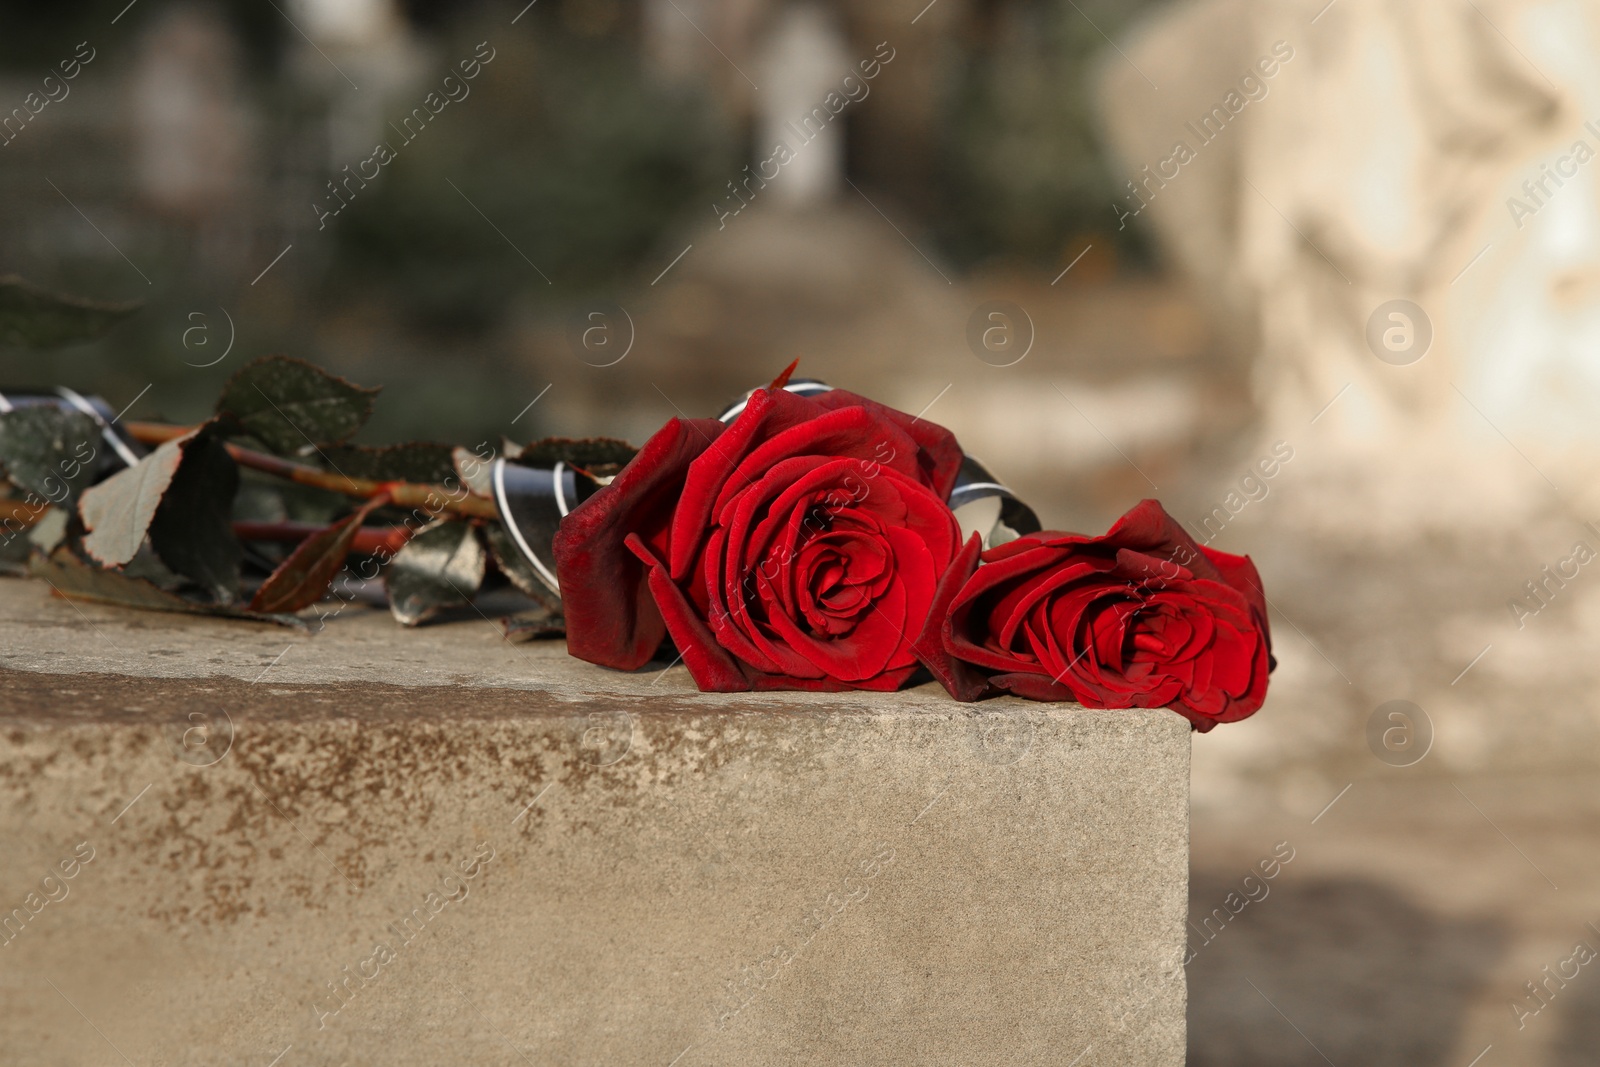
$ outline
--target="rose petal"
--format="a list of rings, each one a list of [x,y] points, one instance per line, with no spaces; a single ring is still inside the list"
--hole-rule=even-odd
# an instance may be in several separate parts
[[[673,420],[653,436],[607,487],[601,488],[563,519],[554,540],[554,558],[562,591],[568,650],[574,656],[604,666],[632,670],[651,660],[667,629],[648,590],[646,569],[624,545],[628,536],[639,535],[654,552],[664,552],[673,507],[687,469],[724,428],[714,420]]]
[[[977,700],[992,690],[980,672],[951,654],[947,642],[951,621],[950,605],[977,568],[982,546],[981,535],[974,533],[940,579],[919,635],[913,643],[913,653],[956,700],[966,702]]]
[[[693,610],[660,561],[636,534],[626,539],[627,548],[644,563],[648,572],[649,587],[666,626],[698,687],[705,692],[742,692],[751,689],[749,680],[733,658],[721,648],[710,631]]]

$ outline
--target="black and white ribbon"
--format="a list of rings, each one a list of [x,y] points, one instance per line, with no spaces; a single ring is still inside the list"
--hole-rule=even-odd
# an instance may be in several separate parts
[[[545,585],[559,596],[552,546],[561,521],[569,512],[601,486],[597,481],[559,461],[551,468],[529,467],[497,457],[490,468],[495,505],[514,543]],[[998,516],[982,534],[987,548],[1042,529],[1035,512],[975,459],[966,455],[947,503],[960,516],[961,509],[986,499],[999,499]],[[787,382],[783,389],[801,396],[812,396],[833,390],[828,384],[810,378]],[[717,415],[719,422],[730,423],[744,410],[756,389],[752,389]]]
[[[1043,527],[1035,512],[1006,486],[996,480],[984,466],[971,456],[963,454],[963,462],[954,487],[948,500],[949,508],[959,516],[963,508],[982,500],[997,498],[1000,502],[998,515],[987,531],[979,529],[986,548],[1005,543],[1023,535],[1040,531]]]
[[[834,390],[832,386],[815,379],[793,379],[783,387],[785,391],[802,396],[813,396]],[[750,399],[760,389],[751,389],[735,402],[727,406],[717,417],[718,421],[729,424],[744,410]]]
[[[529,467],[498,458],[492,462],[491,477],[495,504],[510,536],[543,583],[556,595],[560,592],[552,551],[553,539],[562,519],[599,485],[559,460],[552,468]]]
[[[980,462],[963,453],[963,463],[948,501],[951,510],[958,513],[966,506],[985,499],[998,498],[1000,502],[998,516],[987,530],[982,530],[984,547],[991,547],[1040,530],[1042,526],[1034,511],[994,477]],[[786,391],[803,396],[812,396],[830,391],[834,388],[816,379],[793,379],[784,387]],[[757,390],[752,389],[722,411],[717,418],[724,423],[732,422],[745,408],[750,398]]]

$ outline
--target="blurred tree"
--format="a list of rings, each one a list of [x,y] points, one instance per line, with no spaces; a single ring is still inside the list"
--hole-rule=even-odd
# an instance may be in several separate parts
[[[1091,84],[1092,67],[1111,48],[1103,34],[1114,37],[1155,0],[1005,0],[974,5],[965,47],[956,54],[956,69],[949,83],[951,116],[940,172],[944,205],[932,223],[946,252],[965,265],[1003,256],[1055,262],[1074,235],[1103,233],[1134,259],[1145,258],[1145,246],[1133,227],[1118,232],[1113,207],[1120,193],[1096,127]]]
[[[338,252],[330,270],[340,282],[386,296],[422,325],[485,329],[519,295],[537,302],[565,300],[635,274],[636,266],[688,212],[714,202],[727,173],[737,169],[739,138],[705,95],[653,82],[626,37],[575,33],[553,10],[540,19],[535,8],[525,20],[533,32],[494,36],[495,60],[471,86],[471,95],[440,114],[410,146],[389,138],[400,154],[337,220]],[[469,56],[480,35],[454,32],[441,55]],[[416,101],[436,85],[419,85]]]
[[[0,20],[0,67],[28,73],[31,66],[50,66],[71,54],[74,44],[86,40],[97,49],[131,39],[137,29],[166,15],[177,4],[129,4],[128,0],[96,0],[71,4],[13,3],[4,5]],[[189,6],[214,8],[236,32],[254,74],[270,74],[281,53],[286,33],[292,32],[278,11],[255,0],[187,0]]]

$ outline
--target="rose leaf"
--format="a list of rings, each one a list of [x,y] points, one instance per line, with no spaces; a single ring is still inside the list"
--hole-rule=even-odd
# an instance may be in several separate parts
[[[183,458],[157,508],[148,532],[153,550],[169,568],[200,585],[217,603],[228,604],[237,600],[242,549],[231,528],[232,504],[240,482],[238,468],[222,442],[209,434],[201,434],[184,449]]]
[[[418,625],[445,608],[469,603],[483,581],[486,567],[486,554],[471,524],[452,520],[441,520],[426,527],[410,539],[385,570],[385,584],[389,595],[391,611],[397,620],[408,626]]]
[[[330,469],[351,478],[379,481],[398,481],[434,485],[443,484],[455,474],[451,446],[432,442],[416,441],[381,447],[341,445],[324,448],[322,455]]]
[[[52,292],[33,285],[15,275],[2,275],[0,279],[0,345],[33,349],[46,349],[92,340],[141,307],[142,302],[104,303]]]
[[[462,447],[455,447],[451,453],[454,472],[462,485],[471,493],[480,498],[489,499],[493,497],[492,480],[492,458],[487,460],[477,453]]]
[[[601,475],[613,474],[632,459],[639,449],[625,441],[609,438],[576,439],[553,437],[530,443],[507,458],[527,466],[543,468],[553,467],[557,461]]]
[[[126,573],[98,568],[78,556],[63,544],[47,557],[41,553],[34,554],[29,566],[29,573],[46,580],[57,594],[68,599],[93,601],[129,607],[263,621],[304,628],[305,624],[293,615],[250,613],[235,607],[198,602],[162,588],[148,579]]]
[[[70,506],[94,475],[94,459],[103,443],[99,426],[91,417],[80,411],[59,409],[52,405],[33,405],[0,414],[0,464],[6,477],[17,486],[54,503]]]
[[[516,545],[504,525],[499,522],[486,522],[483,528],[494,561],[497,567],[518,590],[553,610],[560,601],[539,576],[531,564]]]
[[[378,389],[366,389],[304,361],[276,355],[259,359],[241,368],[225,386],[215,408],[219,415],[231,416],[243,430],[279,454],[305,454],[327,446],[342,443],[363,426],[370,415]]]
[[[144,539],[161,501],[182,462],[186,447],[200,431],[195,430],[163,443],[133,466],[84,491],[79,502],[79,513],[89,533],[83,543],[84,550],[96,561],[105,566],[122,566],[134,557]]]
[[[257,591],[250,603],[250,610],[257,612],[295,612],[315,603],[325,595],[333,579],[343,566],[358,532],[369,514],[389,501],[386,494],[366,502],[352,514],[305,539],[272,573]]]

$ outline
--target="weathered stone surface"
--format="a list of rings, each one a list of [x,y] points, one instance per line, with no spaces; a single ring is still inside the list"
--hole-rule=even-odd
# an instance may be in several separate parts
[[[1183,1054],[1189,728],[1170,711],[1113,712],[1003,700],[963,708],[931,686],[896,695],[723,697],[695,693],[682,668],[618,675],[567,658],[559,643],[511,646],[480,621],[405,632],[384,614],[350,609],[320,634],[63,603],[34,582],[0,581],[0,917],[0,1045],[8,1062],[39,1064],[677,1064],[1181,1064]]]

